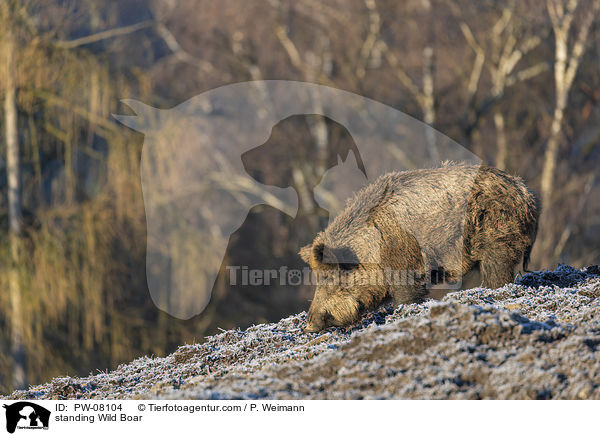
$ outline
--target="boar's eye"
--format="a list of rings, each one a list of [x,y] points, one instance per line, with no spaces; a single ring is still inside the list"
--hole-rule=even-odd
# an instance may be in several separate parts
[[[348,247],[342,247],[333,249],[333,253],[337,261],[336,263],[343,269],[353,269],[357,267],[360,263],[359,259],[356,253],[352,248]]]

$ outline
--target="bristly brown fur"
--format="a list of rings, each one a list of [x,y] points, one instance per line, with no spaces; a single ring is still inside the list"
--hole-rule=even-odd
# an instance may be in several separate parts
[[[316,271],[331,275],[345,269],[353,277],[375,270],[415,271],[424,276],[433,265],[444,268],[450,278],[457,279],[479,265],[484,286],[494,288],[513,281],[515,268],[521,259],[526,270],[536,233],[541,206],[535,194],[527,188],[521,179],[492,167],[445,163],[441,168],[389,173],[382,176],[349,199],[343,212],[322,232],[318,234],[312,244],[301,249],[301,257]],[[398,304],[423,301],[428,293],[424,280],[400,285],[388,282],[345,287],[327,280],[318,285],[308,315],[307,331],[318,331],[330,325],[348,325],[356,319],[361,308],[374,308],[388,295]]]

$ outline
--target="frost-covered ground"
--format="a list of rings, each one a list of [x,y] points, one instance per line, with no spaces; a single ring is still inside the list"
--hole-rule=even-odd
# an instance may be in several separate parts
[[[473,399],[600,399],[600,268],[596,266],[581,270],[562,265],[554,271],[528,274],[513,284],[494,290],[478,288],[449,294],[440,301],[402,306],[395,310],[388,306],[366,315],[359,325],[347,330],[333,329],[314,334],[304,334],[305,313],[292,316],[274,324],[256,325],[244,331],[228,331],[210,338],[203,344],[182,346],[174,353],[164,358],[140,358],[113,371],[82,378],[57,378],[46,384],[12,394],[11,398],[59,399],[70,398],[120,399],[125,398],[228,399],[364,399],[368,398]]]

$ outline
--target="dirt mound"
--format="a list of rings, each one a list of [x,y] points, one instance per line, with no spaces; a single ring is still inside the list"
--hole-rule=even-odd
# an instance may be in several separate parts
[[[401,306],[395,310],[388,304],[364,316],[360,323],[348,329],[332,329],[316,334],[304,334],[305,313],[286,318],[275,324],[256,325],[244,331],[232,330],[209,338],[202,344],[182,346],[174,353],[164,358],[140,358],[109,373],[102,373],[83,378],[57,378],[46,384],[13,393],[10,398],[46,399],[79,398],[111,399],[134,398],[219,399],[357,399],[367,398],[480,399],[600,399],[600,268],[594,266],[580,270],[561,265],[555,270],[527,274],[512,284],[496,290],[477,288],[449,294],[440,301]]]

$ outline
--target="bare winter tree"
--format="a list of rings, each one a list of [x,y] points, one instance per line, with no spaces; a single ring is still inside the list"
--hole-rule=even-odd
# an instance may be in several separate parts
[[[552,200],[558,152],[562,129],[562,124],[570,90],[584,52],[590,28],[600,5],[600,1],[594,0],[584,2],[577,0],[547,0],[547,8],[554,32],[555,42],[554,76],[555,80],[555,104],[549,138],[545,152],[543,168],[541,178],[541,189],[542,201],[548,211]],[[581,8],[588,6],[589,10],[583,11],[580,23],[576,26],[575,33],[572,29],[576,11],[581,3]],[[574,35],[574,41],[569,48],[570,35]]]
[[[542,62],[517,70],[517,66],[527,54],[540,45],[544,35],[536,34],[539,30],[522,20],[515,11],[516,2],[511,2],[503,8],[500,16],[482,36],[477,38],[466,21],[462,20],[459,25],[465,39],[475,54],[475,58],[467,87],[468,102],[475,107],[475,95],[479,88],[480,78],[485,64],[491,79],[491,88],[487,96],[476,111],[480,117],[488,108],[492,109],[494,126],[496,130],[496,157],[495,164],[498,168],[506,169],[508,157],[508,147],[505,123],[505,115],[499,103],[508,88],[524,80],[531,79],[548,69],[548,63]],[[453,4],[456,16],[461,17],[461,12],[456,10],[456,5]],[[475,118],[471,123],[476,123]]]
[[[555,183],[557,163],[562,135],[564,118],[570,92],[586,46],[590,29],[600,4],[598,0],[587,1],[571,0],[547,0],[546,6],[551,22],[555,40],[554,55],[554,69],[555,99],[550,131],[544,154],[540,185],[541,197],[544,210],[541,219],[541,234],[540,241],[534,249],[534,256],[543,257],[547,253],[552,253],[556,240],[555,233],[559,230],[551,224],[554,217],[553,202],[555,198]]]
[[[540,44],[541,40],[539,35],[529,35],[520,41],[516,35],[521,32],[526,25],[517,23],[514,17],[514,9],[508,7],[503,9],[501,17],[492,29],[492,53],[493,61],[488,64],[492,80],[491,98],[498,99],[504,94],[506,87],[514,83],[517,79],[513,74],[515,67],[524,56]],[[508,149],[505,127],[505,117],[500,106],[495,104],[493,116],[497,140],[496,166],[501,169],[507,169]],[[544,70],[546,63],[531,67],[525,71],[520,72],[518,79],[529,78]]]

